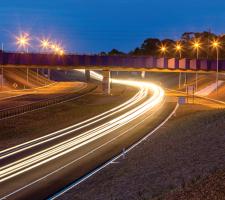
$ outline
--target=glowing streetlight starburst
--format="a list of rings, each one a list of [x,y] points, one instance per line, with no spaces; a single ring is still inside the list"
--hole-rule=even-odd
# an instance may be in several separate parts
[[[192,45],[193,45],[194,50],[195,49],[197,49],[201,48],[201,42],[200,44],[199,40],[195,40]]]
[[[165,45],[161,45],[160,48],[161,53],[165,54],[167,51],[167,47]]]
[[[59,52],[59,55],[62,56],[65,54],[64,50],[61,49]]]
[[[46,39],[44,39],[39,42],[41,43],[40,46],[44,49],[45,49],[49,48],[50,44],[50,42]]]
[[[211,46],[214,48],[219,48],[220,46],[220,42],[218,40],[215,40],[211,41]]]
[[[25,48],[30,45],[30,39],[29,34],[25,33],[23,34],[19,35],[21,36],[16,37],[16,43],[20,49],[21,47],[24,48]]]
[[[55,44],[51,44],[51,49],[54,50],[55,50],[56,46]]]
[[[178,45],[177,43],[175,47],[176,51],[181,51],[182,49],[181,43],[180,45],[178,42]]]
[[[175,47],[175,51],[179,53],[180,59],[182,55],[181,56],[182,48],[183,48],[181,44],[180,43],[176,43]]]

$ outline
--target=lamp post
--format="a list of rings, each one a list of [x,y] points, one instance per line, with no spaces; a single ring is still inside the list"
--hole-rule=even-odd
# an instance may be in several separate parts
[[[46,50],[50,48],[50,43],[48,39],[43,39],[41,40],[40,41],[40,46],[43,51],[46,52]],[[38,80],[39,71],[38,67],[37,70],[37,78]]]
[[[21,36],[16,37],[16,43],[20,49],[21,48],[23,48],[28,54],[28,46],[30,45],[29,41],[30,43],[30,38],[28,33],[24,33],[20,35]],[[27,66],[27,84],[29,81],[29,70]]]
[[[218,41],[214,40],[213,42],[212,40],[212,46],[215,50],[216,49],[217,64],[216,75],[216,91],[218,97],[218,85],[219,71],[219,51],[220,43]]]
[[[167,47],[164,45],[163,44],[160,48],[160,52],[162,53],[164,58],[165,58],[165,55],[167,51]]]
[[[179,57],[181,60],[182,54],[181,50],[182,52],[182,48],[181,44],[177,43],[175,47],[176,52],[179,52]],[[181,72],[179,72],[179,90],[181,86]]]
[[[199,58],[199,50],[201,46],[200,45],[199,41],[195,41],[193,44],[194,49],[196,50],[196,55],[198,61]],[[198,72],[196,72],[196,83],[195,88],[197,92],[198,86]]]
[[[1,87],[3,90],[4,80],[4,69],[2,64],[1,71],[1,76],[2,74],[1,79]],[[1,47],[2,53],[3,55],[4,47],[3,42],[2,44],[2,49]]]

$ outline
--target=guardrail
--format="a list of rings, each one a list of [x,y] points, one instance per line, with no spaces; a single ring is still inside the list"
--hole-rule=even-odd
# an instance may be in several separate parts
[[[28,104],[16,107],[0,110],[0,120],[1,120],[17,116],[36,110],[42,109],[47,107],[61,103],[65,103],[66,102],[71,101],[77,98],[85,95],[89,93],[97,88],[96,84],[95,86],[86,89],[80,93],[78,94],[70,94],[62,96],[54,97],[56,98],[51,98]]]

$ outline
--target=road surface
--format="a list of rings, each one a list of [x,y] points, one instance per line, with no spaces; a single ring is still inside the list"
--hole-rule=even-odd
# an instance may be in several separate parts
[[[154,114],[158,112],[164,101],[164,91],[156,85],[149,83],[144,83],[133,81],[117,80],[113,80],[114,83],[138,87],[139,91],[133,98],[122,104],[108,111],[90,119],[42,137],[0,152],[0,157],[1,161],[0,168],[0,198],[5,199],[43,199],[60,189],[74,180],[84,175],[94,168],[100,165],[115,155],[121,152],[124,147],[126,148],[143,136],[143,130],[149,119],[154,118]]]

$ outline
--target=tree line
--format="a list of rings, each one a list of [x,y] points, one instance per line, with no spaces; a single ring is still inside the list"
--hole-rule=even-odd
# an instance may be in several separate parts
[[[225,34],[219,35],[209,32],[205,31],[203,32],[186,32],[181,35],[180,39],[176,41],[171,39],[165,39],[161,40],[157,38],[149,38],[144,41],[141,46],[136,48],[128,53],[122,52],[116,49],[112,49],[109,53],[102,52],[99,54],[104,55],[121,55],[150,56],[154,56],[158,57],[162,56],[162,51],[161,53],[160,49],[163,45],[166,49],[164,53],[166,58],[175,57],[179,58],[180,57],[191,58],[196,58],[196,49],[194,49],[193,45],[196,40],[199,44],[199,58],[204,59],[216,59],[216,49],[212,45],[212,41],[217,41],[219,45],[218,47],[219,53],[219,59],[225,59]],[[180,52],[178,52],[175,47],[178,43],[181,47]]]

